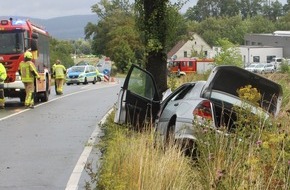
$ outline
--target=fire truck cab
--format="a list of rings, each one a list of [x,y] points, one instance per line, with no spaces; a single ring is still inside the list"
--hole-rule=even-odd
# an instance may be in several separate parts
[[[19,63],[24,60],[24,55],[25,51],[31,51],[33,55],[33,61],[39,74],[41,79],[35,81],[35,101],[47,101],[50,93],[50,69],[49,46],[49,39],[50,37],[47,31],[42,28],[35,25],[28,20],[22,20],[14,19],[10,18],[10,19],[0,21],[0,62],[2,62],[6,69],[7,73],[7,77],[5,81],[4,88],[4,93],[6,97],[10,97],[12,98],[19,97],[22,102],[25,100],[25,90],[18,72]]]

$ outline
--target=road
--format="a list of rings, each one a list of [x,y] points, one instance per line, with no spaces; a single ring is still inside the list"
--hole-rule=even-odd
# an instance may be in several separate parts
[[[117,99],[117,94],[120,88],[119,83],[109,83],[101,82],[96,84],[64,86],[64,95],[60,96],[56,96],[53,88],[48,102],[36,104],[35,109],[26,109],[19,103],[18,99],[11,99],[7,100],[6,109],[0,111],[0,190],[68,190],[83,189],[84,182],[86,178],[86,172],[82,170],[85,162],[94,159],[99,159],[95,151],[92,156],[92,142],[96,143],[99,139],[101,131],[98,124],[105,115],[113,106]]]

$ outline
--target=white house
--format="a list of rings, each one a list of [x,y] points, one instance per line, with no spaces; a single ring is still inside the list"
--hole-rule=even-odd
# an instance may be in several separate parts
[[[167,55],[168,59],[175,58],[193,57],[192,54],[192,52],[199,53],[197,54],[201,53],[203,54],[205,58],[213,58],[214,55],[211,46],[210,46],[197,34],[195,33],[191,36],[193,37],[189,40],[184,40],[180,41],[169,51]]]

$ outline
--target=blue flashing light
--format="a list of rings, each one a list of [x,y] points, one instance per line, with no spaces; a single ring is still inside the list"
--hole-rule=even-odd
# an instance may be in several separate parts
[[[13,20],[12,23],[12,25],[22,25],[26,23],[24,20]]]

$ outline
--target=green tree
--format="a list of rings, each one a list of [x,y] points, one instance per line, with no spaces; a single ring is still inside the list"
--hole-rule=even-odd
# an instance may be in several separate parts
[[[142,32],[144,36],[144,42],[146,49],[146,57],[145,62],[146,68],[154,77],[156,79],[157,87],[159,91],[159,97],[161,98],[163,93],[167,88],[167,54],[166,50],[168,29],[168,6],[169,0],[136,0],[136,6],[138,13],[138,20],[139,28]]]
[[[134,14],[132,10],[132,6],[128,0],[115,0],[111,1],[103,0],[99,3],[92,6],[92,11],[96,13],[101,20],[96,24],[88,23],[85,29],[86,38],[92,38],[92,49],[95,55],[105,55],[111,58],[111,60],[115,62],[118,68],[117,69],[122,72],[126,71],[129,64],[133,63],[142,62],[144,58],[144,47],[140,41],[140,35],[137,31],[135,25],[135,19]],[[124,53],[123,49],[127,49],[130,53]],[[120,56],[120,50],[124,56]],[[130,60],[130,63],[127,61]],[[125,45],[125,47],[121,46]]]
[[[74,65],[74,62],[72,58],[71,57],[71,52],[73,51],[73,47],[69,41],[60,41],[56,39],[52,38],[50,40],[50,60],[52,64],[56,62],[57,59],[61,60],[63,65],[66,67],[70,67],[70,66]]]
[[[241,14],[243,19],[250,18],[258,15],[262,12],[262,8],[263,0],[241,0],[240,4],[240,8]]]
[[[243,65],[242,57],[239,50],[236,45],[235,45],[232,43],[227,39],[223,38],[224,39],[219,39],[217,43],[221,48],[221,52],[217,55],[215,56],[214,61],[215,59],[215,64],[220,65],[232,65],[242,67]]]
[[[276,21],[277,19],[283,15],[283,5],[279,2],[276,0],[277,1],[273,2],[269,5],[270,4],[265,4],[263,7],[263,15],[268,18],[268,19],[272,21]]]

